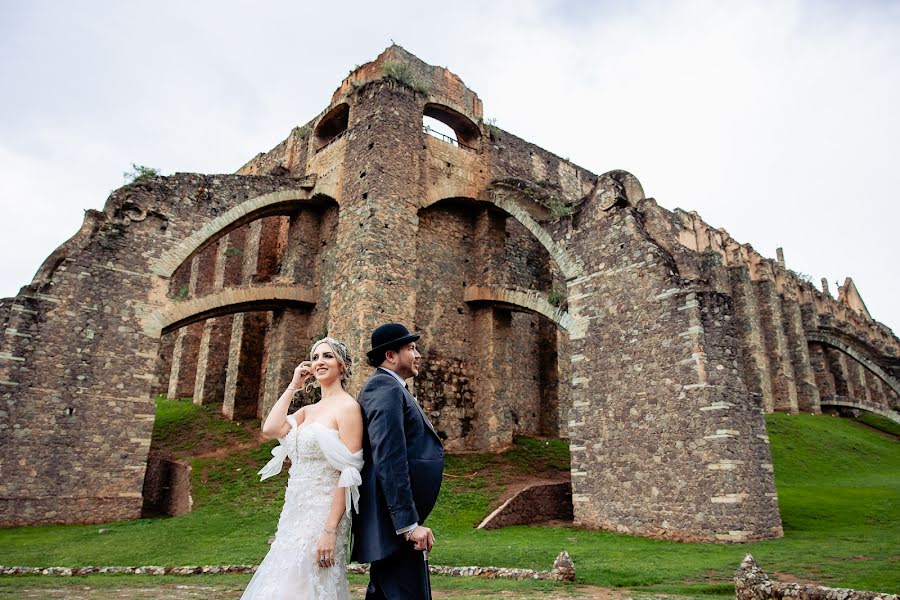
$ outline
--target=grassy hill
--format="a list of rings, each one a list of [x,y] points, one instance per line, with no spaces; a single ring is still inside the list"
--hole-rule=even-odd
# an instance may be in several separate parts
[[[448,456],[447,474],[435,512],[429,522],[439,540],[430,560],[434,565],[485,565],[548,569],[561,549],[568,550],[576,564],[579,581],[596,585],[675,593],[733,593],[731,577],[746,552],[751,552],[765,570],[779,577],[813,581],[826,585],[898,593],[900,586],[900,448],[896,437],[847,420],[824,416],[774,414],[767,417],[785,539],[738,545],[683,544],[566,527],[512,527],[485,532],[473,528],[497,502],[507,486],[527,475],[549,475],[568,468],[568,449],[562,441],[519,439],[515,447],[503,454],[464,454]],[[152,518],[106,525],[112,532],[98,535],[99,526],[52,526],[0,530],[0,565],[78,565],[221,564],[256,563],[265,555],[281,509],[286,475],[260,483],[255,473],[268,459],[274,442],[258,442],[259,421],[229,422],[217,416],[213,407],[198,407],[187,401],[159,400],[154,442],[189,461],[193,468],[194,511],[178,518]]]

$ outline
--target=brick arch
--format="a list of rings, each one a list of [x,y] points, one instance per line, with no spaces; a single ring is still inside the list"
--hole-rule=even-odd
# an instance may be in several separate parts
[[[897,423],[900,423],[900,413],[887,407],[878,404],[857,399],[849,398],[841,396],[836,396],[820,404],[824,407],[838,407],[853,408],[867,411],[887,418]]]
[[[162,334],[184,326],[211,318],[244,312],[267,310],[289,306],[305,306],[310,307],[316,304],[318,294],[314,288],[295,284],[289,285],[266,285],[246,286],[226,288],[201,297],[179,302],[171,302],[166,306],[151,313],[142,319],[142,330],[150,337],[159,338]]]
[[[552,239],[550,235],[531,215],[512,200],[507,198],[491,196],[487,198],[458,197],[452,198],[441,198],[424,204],[420,210],[447,200],[462,200],[492,204],[518,221],[535,237],[548,252],[562,273],[566,282],[583,275],[583,268],[579,260],[567,250]]]
[[[878,377],[896,393],[900,396],[900,382],[879,366],[871,356],[863,349],[863,343],[856,343],[843,337],[824,331],[807,331],[806,336],[807,342],[816,342],[836,348],[854,359]]]
[[[177,268],[194,254],[230,231],[260,218],[291,213],[299,203],[323,204],[335,202],[331,197],[312,193],[314,178],[305,184],[301,181],[301,189],[277,191],[252,198],[245,201],[222,214],[206,222],[202,226],[171,249],[164,252],[151,268],[151,272],[163,278],[170,278]]]
[[[468,303],[482,302],[505,306],[540,315],[546,317],[568,333],[572,333],[575,320],[569,313],[553,305],[539,293],[530,291],[479,286],[468,286],[464,293],[464,301]]]

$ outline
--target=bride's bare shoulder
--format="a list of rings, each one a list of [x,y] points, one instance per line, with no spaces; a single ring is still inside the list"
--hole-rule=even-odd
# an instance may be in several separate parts
[[[338,408],[339,412],[343,418],[349,418],[353,419],[357,418],[361,418],[361,409],[357,401],[350,394],[346,394],[341,397],[341,401]]]
[[[298,410],[292,415],[298,425],[302,423],[305,419],[306,415],[306,405]]]

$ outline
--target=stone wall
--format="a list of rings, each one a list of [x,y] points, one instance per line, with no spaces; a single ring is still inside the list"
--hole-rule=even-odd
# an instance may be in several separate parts
[[[861,303],[851,279],[842,286],[839,300],[832,297],[825,281],[821,291],[815,288],[807,276],[794,272],[786,266],[783,252],[774,260],[763,257],[750,246],[736,241],[724,231],[712,228],[695,213],[665,210],[651,200],[645,200],[637,204],[650,235],[674,257],[679,274],[691,280],[708,281],[734,298],[742,353],[741,368],[750,391],[760,396],[767,411],[819,413],[821,403],[835,403],[834,379],[845,385],[846,394],[837,394],[891,412],[900,386],[900,342],[889,328],[871,318]],[[859,371],[853,371],[852,363],[859,363]],[[830,380],[826,373],[839,373]]]
[[[0,487],[0,523],[87,522],[138,516],[156,393],[192,398],[235,418],[265,416],[313,341],[327,332],[346,341],[357,360],[350,391],[354,394],[371,371],[362,363],[374,327],[395,320],[421,332],[425,366],[413,388],[450,449],[485,450],[504,448],[518,434],[568,437],[571,441],[574,518],[579,525],[684,540],[740,541],[781,535],[763,410],[819,411],[821,406],[862,406],[894,416],[900,387],[900,341],[871,317],[849,279],[835,300],[786,268],[782,257],[770,261],[685,211],[667,211],[646,197],[636,177],[619,170],[597,175],[483,121],[481,101],[457,76],[393,46],[346,78],[321,114],[231,176],[179,175],[142,181],[114,192],[103,211],[88,211],[81,231],[55,251],[16,299],[1,301],[0,392],[4,474]],[[422,132],[423,115],[436,117],[457,131],[456,143]],[[405,74],[385,66],[406,64]]]
[[[191,469],[190,465],[167,457],[151,449],[149,454],[143,489],[143,506],[142,511],[144,515],[156,515],[163,514],[171,516],[178,516],[190,512],[192,508],[191,484],[190,479]]]
[[[478,529],[494,529],[514,525],[542,523],[553,520],[566,521],[571,521],[573,517],[572,510],[572,491],[570,482],[556,482],[554,483],[543,483],[531,485],[519,491],[491,513],[478,525]]]
[[[88,211],[83,229],[49,258],[30,285],[25,286],[10,306],[10,318],[4,333],[0,397],[6,409],[2,423],[4,476],[0,482],[0,523],[7,525],[61,522],[97,522],[138,517],[141,511],[143,483],[153,420],[159,332],[148,335],[141,325],[147,314],[172,301],[166,297],[168,282],[152,274],[153,263],[175,244],[240,200],[292,186],[284,179],[181,175],[168,178],[157,178],[120,189],[109,198],[103,212]]]
[[[736,541],[779,536],[781,531],[768,448],[757,434],[764,429],[761,407],[754,404],[738,372],[739,349],[734,331],[731,299],[678,278],[672,258],[646,235],[640,215],[632,208],[606,212],[595,207],[571,233],[572,243],[581,245],[586,274],[569,284],[569,308],[576,318],[590,321],[586,332],[572,339],[573,387],[570,427],[573,497],[576,524],[689,541]]]

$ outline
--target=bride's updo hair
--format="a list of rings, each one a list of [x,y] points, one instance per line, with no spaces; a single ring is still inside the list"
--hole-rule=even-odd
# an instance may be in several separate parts
[[[311,358],[316,349],[320,344],[327,343],[332,349],[338,362],[342,367],[340,378],[341,386],[346,389],[346,385],[349,381],[352,374],[352,359],[349,350],[345,344],[334,338],[330,337],[323,337],[312,344],[309,354]],[[310,382],[307,386],[308,390],[317,385],[315,378],[311,378]]]

